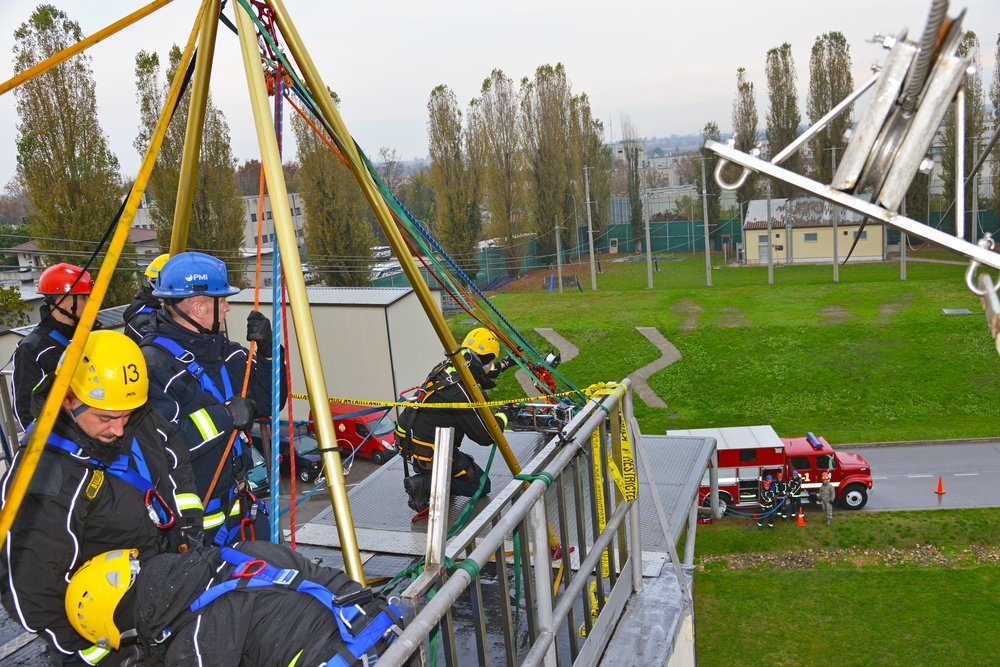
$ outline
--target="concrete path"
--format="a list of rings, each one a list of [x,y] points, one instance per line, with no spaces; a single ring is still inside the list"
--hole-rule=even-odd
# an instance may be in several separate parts
[[[635,327],[642,334],[662,352],[662,356],[651,363],[633,372],[629,376],[632,382],[632,387],[636,394],[650,407],[667,408],[666,404],[649,386],[647,382],[648,377],[654,373],[677,361],[681,358],[681,352],[671,343],[654,327]]]
[[[535,331],[545,338],[561,355],[561,363],[566,362],[579,355],[579,349],[566,339],[550,328],[536,328]],[[538,394],[538,390],[533,385],[530,375],[522,369],[518,369],[516,373],[516,377],[522,388],[527,396],[534,396]]]

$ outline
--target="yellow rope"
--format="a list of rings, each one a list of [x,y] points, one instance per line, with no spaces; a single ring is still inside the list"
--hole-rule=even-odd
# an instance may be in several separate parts
[[[443,409],[462,409],[484,407],[492,407],[504,405],[545,402],[545,399],[576,395],[579,391],[568,391],[562,393],[517,399],[496,400],[477,403],[466,402],[460,403],[419,403],[407,401],[396,402],[334,397],[328,397],[328,401],[352,405],[382,407],[405,407]],[[295,399],[308,400],[308,394],[294,393],[290,396]]]

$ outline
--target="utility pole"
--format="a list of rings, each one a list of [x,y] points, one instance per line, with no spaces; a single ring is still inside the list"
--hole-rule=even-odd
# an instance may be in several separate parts
[[[832,210],[828,201],[826,207],[827,215],[831,216],[832,220],[833,246],[833,283],[839,283],[839,267],[838,244],[838,233],[837,216]],[[831,147],[832,157],[832,165],[833,173],[836,173],[837,164],[836,155],[837,146]]]
[[[703,218],[706,268],[706,283],[709,287],[713,286],[712,279],[711,255],[707,197],[707,184],[706,177],[705,158],[701,158],[701,163],[703,210]]]
[[[767,238],[768,270],[768,284],[773,286],[773,254],[772,250],[773,246],[772,239],[772,213],[771,190],[770,178],[767,185]]]
[[[905,231],[901,231],[900,236],[900,281],[906,281],[906,252],[907,236]],[[904,196],[901,206],[901,213],[905,218],[906,214],[906,202]]]
[[[557,269],[557,275],[559,283],[559,294],[563,293],[562,276],[561,241],[561,234],[558,216],[556,216],[555,219],[556,247]]]
[[[643,215],[645,231],[646,258],[647,260],[647,289],[653,289],[653,277],[651,249],[650,228],[648,200],[648,191],[645,187],[644,182],[643,195]],[[643,179],[645,182],[645,175]]]
[[[585,194],[587,213],[587,219],[589,246],[590,263],[591,281],[592,291],[597,291],[596,274],[594,247],[593,231],[591,209],[591,202],[589,198],[589,166],[584,166],[585,184]]]

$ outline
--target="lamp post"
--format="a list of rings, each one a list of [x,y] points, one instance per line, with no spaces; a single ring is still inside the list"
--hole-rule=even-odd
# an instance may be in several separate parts
[[[591,205],[589,189],[589,167],[584,166],[585,184],[585,194],[587,210],[587,219],[590,263],[592,292],[597,290],[595,262],[593,233],[591,211]]]

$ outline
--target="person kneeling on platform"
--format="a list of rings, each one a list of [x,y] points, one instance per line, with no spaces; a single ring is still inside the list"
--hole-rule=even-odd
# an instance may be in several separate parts
[[[66,590],[65,605],[69,622],[77,632],[95,644],[112,648],[135,636],[145,649],[144,664],[229,666],[316,665],[340,666],[373,664],[402,630],[401,610],[348,577],[341,569],[322,567],[284,546],[261,541],[247,541],[230,548],[203,547],[184,554],[162,554],[139,562],[136,550],[115,550],[93,557],[75,572]]]
[[[465,436],[483,446],[494,445],[491,434],[474,408],[447,408],[421,409],[417,407],[406,407],[401,413],[396,431],[397,441],[404,459],[404,487],[408,495],[408,506],[421,518],[428,510],[431,485],[431,475],[436,428],[453,428],[455,432],[452,465],[451,496],[472,497],[478,489],[484,473],[473,458],[458,450]],[[486,390],[495,387],[497,377],[514,363],[510,356],[497,360],[500,350],[499,340],[486,328],[478,328],[471,331],[462,343],[463,351],[473,377],[485,395]],[[434,367],[418,391],[416,404],[445,403],[471,403],[472,399],[461,384],[457,370],[448,359]],[[504,406],[496,415],[501,428],[506,428],[509,418]],[[483,494],[489,494],[491,487],[488,476],[484,481]],[[413,466],[413,475],[409,474],[407,463]]]

